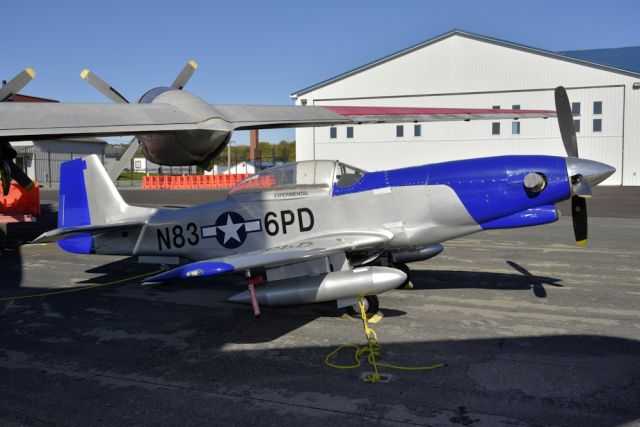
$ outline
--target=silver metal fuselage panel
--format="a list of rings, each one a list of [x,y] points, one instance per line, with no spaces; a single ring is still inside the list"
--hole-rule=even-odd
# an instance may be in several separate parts
[[[273,248],[278,246],[335,233],[362,232],[384,232],[393,236],[384,250],[423,246],[479,231],[481,227],[471,217],[454,191],[446,185],[420,185],[372,190],[332,197],[329,191],[305,191],[299,188],[290,197],[283,197],[280,191],[263,191],[252,201],[243,196],[236,199],[232,196],[222,201],[196,206],[175,211],[161,210],[153,214],[137,232],[130,232],[125,236],[120,232],[108,233],[93,237],[96,253],[147,256],[176,256],[196,261]]]

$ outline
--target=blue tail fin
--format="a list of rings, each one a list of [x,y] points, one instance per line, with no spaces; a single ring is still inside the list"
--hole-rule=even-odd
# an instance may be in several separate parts
[[[62,228],[74,226],[87,225],[91,224],[91,220],[84,175],[87,165],[84,159],[79,158],[61,164],[60,177],[59,206],[58,217],[58,228]],[[57,241],[58,245],[64,250],[69,252],[82,254],[93,253],[93,237],[87,233],[82,233]]]
[[[155,209],[131,206],[125,203],[96,155],[92,155],[72,160],[61,164],[61,177],[59,199],[58,228],[63,228],[92,225],[106,225],[145,219],[155,212]],[[58,241],[59,246],[70,252],[87,254],[94,252],[94,239],[89,233],[79,233]]]

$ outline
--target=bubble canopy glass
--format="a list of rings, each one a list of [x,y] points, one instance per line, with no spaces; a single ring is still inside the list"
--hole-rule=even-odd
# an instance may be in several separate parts
[[[351,185],[362,177],[365,171],[335,161],[325,160],[317,160],[313,161],[305,161],[268,168],[237,183],[229,192],[230,196],[252,193],[277,191],[316,190],[329,192],[334,182],[340,186],[346,181]]]

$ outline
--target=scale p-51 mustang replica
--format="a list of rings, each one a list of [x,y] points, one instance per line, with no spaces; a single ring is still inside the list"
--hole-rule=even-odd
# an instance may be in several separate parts
[[[260,305],[288,305],[336,300],[339,306],[358,312],[357,298],[367,297],[366,313],[374,313],[379,305],[376,295],[399,286],[407,280],[402,263],[427,259],[442,251],[441,242],[486,229],[520,227],[549,223],[559,219],[555,204],[570,197],[577,243],[587,243],[586,198],[591,197],[591,189],[616,171],[608,165],[578,158],[577,143],[569,103],[564,87],[555,92],[557,114],[567,157],[535,156],[510,156],[464,160],[370,173],[335,161],[307,161],[268,169],[237,184],[225,200],[175,211],[129,206],[123,200],[95,155],[62,163],[58,228],[41,235],[35,242],[55,241],[69,252],[139,256],[141,261],[183,265],[147,279],[148,283],[242,272],[247,278],[248,290],[231,298],[235,302],[252,303],[256,315]],[[87,71],[82,76],[119,104],[0,104],[0,147],[6,147],[9,140],[135,134],[149,160],[166,165],[208,164],[227,144],[233,130],[365,123],[551,117],[554,111],[362,107],[270,106],[215,106],[181,90],[196,66],[190,63],[170,88],[155,88],[141,97],[139,103],[130,104],[110,86]],[[6,149],[1,154],[4,176],[17,172]],[[267,282],[256,289],[253,284],[265,273]]]
[[[578,244],[586,244],[587,224],[585,198],[591,197],[591,188],[606,179],[616,170],[605,164],[579,158],[572,116],[565,90],[556,88],[556,104],[561,133],[569,157],[535,156],[506,156],[455,161],[386,171],[366,172],[336,161],[305,161],[271,168],[240,182],[232,188],[225,200],[175,211],[129,206],[121,198],[95,155],[66,162],[61,167],[59,228],[43,234],[36,242],[57,241],[64,250],[77,253],[115,254],[154,257],[157,262],[187,263],[147,279],[146,284],[198,277],[210,277],[230,273],[245,273],[249,289],[231,298],[233,302],[252,303],[255,315],[259,314],[259,304],[272,306],[331,301],[354,312],[358,311],[357,298],[367,297],[367,313],[374,313],[379,306],[376,295],[402,285],[407,279],[406,273],[396,268],[400,263],[428,259],[442,251],[441,242],[483,230],[529,226],[549,223],[559,219],[555,203],[572,197],[574,228]],[[255,288],[255,277],[264,273],[268,282]]]

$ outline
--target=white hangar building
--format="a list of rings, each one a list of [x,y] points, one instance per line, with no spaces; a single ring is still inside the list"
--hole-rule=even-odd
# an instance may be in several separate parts
[[[640,185],[640,47],[558,53],[455,30],[290,94],[298,105],[347,105],[529,109],[555,109],[553,89],[560,84],[566,87],[575,115],[580,156],[613,165],[617,171],[604,183],[610,185]],[[557,121],[553,119],[525,119],[519,120],[390,124],[380,124],[296,129],[297,160],[334,159],[368,170],[377,170],[476,157],[516,154],[543,154],[565,156]]]

